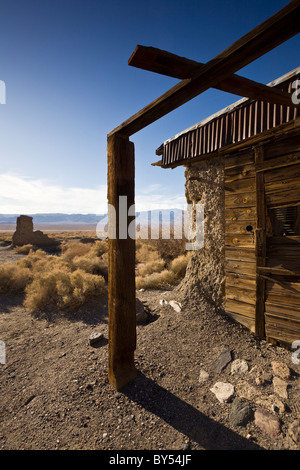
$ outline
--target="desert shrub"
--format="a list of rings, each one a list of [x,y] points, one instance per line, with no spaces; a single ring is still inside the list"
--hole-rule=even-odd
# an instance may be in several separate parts
[[[42,250],[35,250],[30,249],[28,255],[13,264],[0,265],[0,292],[25,292],[24,305],[31,311],[40,310],[49,306],[56,306],[60,308],[76,308],[91,298],[103,294],[105,290],[105,275],[107,278],[107,250],[103,243],[92,245],[73,242],[64,244],[62,256],[50,255]]]
[[[26,286],[31,282],[33,277],[32,273],[30,269],[25,267],[21,267],[21,268],[16,265],[10,263],[6,263],[0,266],[0,292],[2,293],[19,292],[23,292]]]
[[[174,284],[176,278],[173,272],[166,269],[158,273],[153,273],[149,275],[143,276],[145,277],[140,276],[136,276],[136,289],[142,289],[140,288],[149,289],[156,289],[170,285]]]
[[[96,258],[92,258],[88,256],[76,256],[72,261],[75,268],[80,269],[88,273],[96,273],[99,260]]]
[[[76,308],[90,298],[103,293],[108,275],[108,245],[107,240],[98,240],[93,243],[83,243],[75,241],[68,241],[61,244],[61,256],[47,254],[44,250],[28,248],[28,256],[18,260],[15,265],[8,264],[0,266],[0,292],[20,292],[25,291],[24,305],[31,310],[40,310],[48,306],[57,306],[61,308]],[[136,240],[136,289],[156,289],[175,284],[184,276],[190,253],[186,253],[179,241],[175,240]]]
[[[29,254],[30,251],[35,249],[35,248],[32,244],[28,244],[26,245],[20,246],[16,246],[14,249],[16,253],[21,254]]]
[[[147,244],[143,244],[139,242],[137,253],[137,260],[140,261],[136,269],[136,288],[138,289],[142,288],[147,289],[157,289],[169,285],[171,285],[179,281],[185,274],[187,265],[191,255],[190,252],[181,254],[173,259],[168,263],[165,259],[161,258],[159,251],[156,250],[154,246]],[[147,260],[143,263],[140,262],[144,259]]]
[[[160,239],[147,240],[143,242],[146,244],[158,253],[160,258],[162,258],[167,264],[175,258],[186,253],[186,244],[184,239],[164,239],[160,238]]]
[[[68,241],[70,242],[65,242],[61,244],[61,252],[62,252],[61,256],[66,259],[71,260],[76,257],[81,256],[87,255],[91,249],[91,244],[87,243],[76,242],[72,242]]]
[[[89,252],[90,256],[101,256],[108,252],[108,244],[107,240],[97,240],[91,247]]]
[[[136,244],[136,260],[138,264],[137,267],[137,275],[141,277],[145,277],[146,276],[154,273],[158,273],[163,271],[165,267],[165,262],[160,256],[157,250],[152,246],[146,243],[139,241]]]
[[[108,276],[108,248],[106,240],[100,241],[100,240],[91,245],[89,251],[84,255],[80,256],[76,256],[72,259],[72,263],[75,268],[79,268],[89,273],[102,275],[106,280]]]
[[[83,270],[77,269],[76,271],[70,272],[60,271],[44,272],[25,288],[26,295],[24,304],[30,311],[36,311],[44,308],[47,306],[56,306],[60,308],[76,308],[83,304],[88,300],[93,297],[101,295],[105,292],[105,282],[104,277],[84,272]]]
[[[163,271],[165,264],[164,260],[160,259],[157,260],[152,261],[148,261],[146,264],[141,264],[137,269],[138,275],[143,276],[157,272],[157,273]]]
[[[189,253],[185,254],[186,255],[181,255],[174,259],[170,262],[169,268],[174,274],[177,278],[182,278],[185,274],[188,262],[189,262],[191,255],[190,251]]]
[[[136,261],[142,263],[152,262],[158,260],[162,259],[161,258],[158,252],[154,247],[147,243],[139,242],[140,243],[136,243]]]
[[[61,270],[67,270],[71,269],[71,264],[69,260],[64,258],[53,255],[49,255],[41,249],[36,251],[30,251],[28,255],[24,258],[16,262],[17,266],[21,268],[23,267],[27,268],[31,270],[34,276],[39,273],[59,268]]]
[[[88,273],[95,274],[99,274],[103,275],[107,273],[107,262],[104,258],[96,257],[92,257],[87,255],[85,256],[79,256],[74,258],[73,260],[73,264],[75,268],[81,269]]]

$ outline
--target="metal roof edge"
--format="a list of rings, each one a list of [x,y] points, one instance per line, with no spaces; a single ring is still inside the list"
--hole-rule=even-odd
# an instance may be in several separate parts
[[[191,131],[203,126],[208,122],[218,117],[231,111],[245,102],[250,101],[255,101],[252,99],[246,98],[242,98],[237,101],[215,113],[194,125],[184,130],[172,137],[166,140],[157,148],[156,153],[157,155],[161,155],[160,151],[161,152],[164,145],[170,142]],[[300,73],[300,66],[289,72],[267,84],[267,86],[273,87],[282,83],[294,76]]]

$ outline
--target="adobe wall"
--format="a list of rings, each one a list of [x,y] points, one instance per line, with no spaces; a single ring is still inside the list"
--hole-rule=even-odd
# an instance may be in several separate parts
[[[186,199],[188,204],[195,204],[199,203],[204,205],[204,243],[203,248],[193,253],[187,268],[185,277],[179,286],[179,290],[182,296],[196,300],[200,298],[204,299],[218,310],[223,310],[224,306],[225,282],[224,264],[225,260],[225,203],[224,180],[224,159],[220,157],[219,159],[206,160],[186,169],[185,174],[186,179],[185,190]]]

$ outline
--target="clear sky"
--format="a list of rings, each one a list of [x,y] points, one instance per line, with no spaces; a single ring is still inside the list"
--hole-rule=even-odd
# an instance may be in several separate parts
[[[156,47],[202,62],[207,62],[253,28],[287,4],[286,0],[213,0],[207,1],[197,0],[0,0],[0,79],[6,84],[6,104],[0,104],[0,213],[35,213],[39,212],[100,213],[106,212],[106,151],[107,133],[177,83],[177,80],[128,66],[128,59],[137,44]],[[236,101],[239,97],[215,90],[208,91],[131,137],[136,150],[136,200],[137,210],[181,207],[184,202],[184,169],[164,170],[150,165],[159,159],[154,153],[163,141]],[[300,39],[298,35],[238,72],[239,74],[264,83],[268,83],[299,66]]]

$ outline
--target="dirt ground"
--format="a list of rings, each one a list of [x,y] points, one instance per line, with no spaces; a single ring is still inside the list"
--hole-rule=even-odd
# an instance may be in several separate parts
[[[107,380],[108,356],[108,318],[106,297],[93,301],[70,315],[52,311],[38,317],[31,315],[22,305],[22,296],[0,296],[0,340],[6,344],[6,361],[0,365],[0,450],[164,450],[185,451],[208,450],[276,450],[297,449],[297,445],[290,437],[289,426],[300,418],[299,379],[300,366],[292,362],[292,352],[256,339],[248,330],[224,316],[216,313],[203,301],[194,302],[180,299],[180,292],[175,290],[137,292],[137,296],[144,304],[149,316],[148,323],[137,326],[137,345],[135,357],[138,378],[120,391],[115,391]],[[262,401],[267,411],[268,398],[274,397],[273,384],[268,382],[258,385],[255,381],[260,371],[272,372],[271,361],[283,362],[290,367],[291,376],[288,380],[288,398],[279,400],[284,404],[284,411],[280,413],[276,408],[268,412],[280,420],[281,432],[279,437],[271,437],[251,419],[244,425],[233,425],[231,419],[232,401],[221,404],[210,389],[218,381],[234,384],[236,396],[242,396],[242,389],[253,392],[249,401],[254,410]],[[215,361],[223,350],[231,350],[233,359],[244,359],[250,368],[246,373],[231,375],[230,363],[221,372],[216,370]],[[182,301],[182,309],[179,313],[169,305],[160,305],[161,299]],[[89,335],[94,332],[103,333],[104,337],[97,345],[89,345]],[[204,370],[210,375],[204,383],[199,382],[200,370]]]

